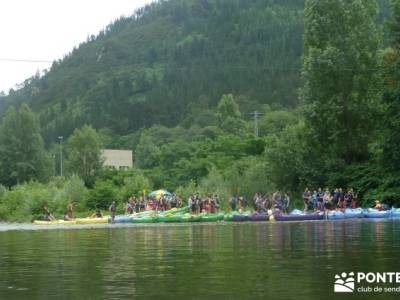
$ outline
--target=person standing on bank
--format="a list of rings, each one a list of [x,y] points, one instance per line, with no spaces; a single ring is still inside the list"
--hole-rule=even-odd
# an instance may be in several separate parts
[[[111,217],[111,223],[115,224],[113,223],[115,223],[116,207],[116,203],[117,202],[113,201],[109,208],[110,213]]]

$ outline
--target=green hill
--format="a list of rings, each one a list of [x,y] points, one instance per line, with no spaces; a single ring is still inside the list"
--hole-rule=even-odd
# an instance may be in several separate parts
[[[27,102],[33,110],[39,113],[44,139],[50,141],[61,135],[68,136],[73,129],[90,122],[97,128],[109,128],[119,134],[125,134],[155,124],[170,126],[177,125],[198,109],[215,107],[222,94],[232,93],[240,98],[241,106],[250,109],[261,103],[277,103],[284,106],[294,106],[297,102],[297,91],[300,85],[303,21],[303,0],[169,0],[146,6],[139,10],[132,17],[119,19],[97,35],[91,37],[63,59],[55,62],[44,76],[27,79],[22,88],[16,91],[11,90],[8,96],[3,98],[1,107]]]
[[[204,110],[215,107],[222,94],[232,93],[238,97],[242,110],[246,113],[262,104],[277,104],[288,107],[297,106],[297,93],[300,86],[300,75],[303,28],[304,0],[169,0],[151,4],[139,10],[131,17],[119,19],[97,35],[89,38],[61,60],[55,62],[45,75],[27,79],[20,90],[11,90],[7,96],[0,96],[0,114],[10,104],[18,105],[26,101],[33,110],[39,113],[43,136],[46,141],[52,141],[61,134],[67,136],[76,128],[88,122],[99,129],[108,128],[117,134],[124,135],[155,124],[174,126],[183,122],[187,126],[197,121],[193,116]],[[388,0],[380,0],[381,15],[387,15]]]

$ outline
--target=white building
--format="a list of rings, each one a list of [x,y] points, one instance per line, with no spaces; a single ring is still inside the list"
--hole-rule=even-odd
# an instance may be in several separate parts
[[[132,151],[130,150],[122,150],[104,149],[102,152],[102,156],[104,160],[103,165],[105,167],[109,167],[114,168],[118,170],[122,170],[132,168],[133,164],[133,158]]]

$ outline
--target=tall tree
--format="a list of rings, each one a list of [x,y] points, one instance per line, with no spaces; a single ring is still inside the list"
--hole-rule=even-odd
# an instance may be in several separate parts
[[[81,128],[75,130],[68,140],[67,151],[67,163],[69,172],[79,175],[85,182],[86,186],[93,186],[95,178],[102,166],[101,137],[92,126],[85,125]]]
[[[136,167],[143,168],[143,169],[155,167],[157,164],[157,157],[160,151],[159,147],[155,144],[152,138],[152,137],[145,133],[142,133],[135,151],[135,158],[134,158]]]
[[[237,131],[243,128],[244,124],[243,120],[241,119],[241,115],[238,104],[236,102],[232,94],[227,94],[222,96],[218,104],[216,114],[216,118],[218,122],[219,127],[223,130],[227,132],[233,133],[237,133]]]
[[[390,5],[391,9],[391,18],[389,22],[389,26],[391,35],[392,48],[388,49],[385,52],[383,63],[384,77],[384,93],[383,97],[386,110],[385,109],[384,123],[386,131],[383,148],[384,149],[383,154],[386,165],[394,167],[397,171],[400,164],[400,153],[399,149],[400,139],[400,2],[397,0],[392,0]]]
[[[322,157],[328,161],[347,163],[366,159],[370,131],[374,122],[373,117],[376,98],[376,86],[378,81],[377,62],[377,52],[380,39],[376,25],[377,7],[375,0],[306,0],[305,5],[305,25],[303,67],[302,74],[304,85],[301,95],[304,103],[306,123],[311,133],[310,146],[318,149]]]
[[[4,184],[10,186],[30,180],[44,180],[51,174],[51,162],[48,155],[45,150],[43,140],[40,134],[40,130],[39,123],[35,115],[26,104],[23,104],[18,111],[14,107],[10,107],[5,114],[0,130],[0,181]]]

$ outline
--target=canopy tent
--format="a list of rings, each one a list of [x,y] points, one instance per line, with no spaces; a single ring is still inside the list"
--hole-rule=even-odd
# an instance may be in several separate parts
[[[160,190],[152,191],[149,195],[148,194],[149,198],[153,198],[157,199],[157,200],[161,198],[161,196],[170,197],[174,196],[169,192],[167,190],[161,189]]]

